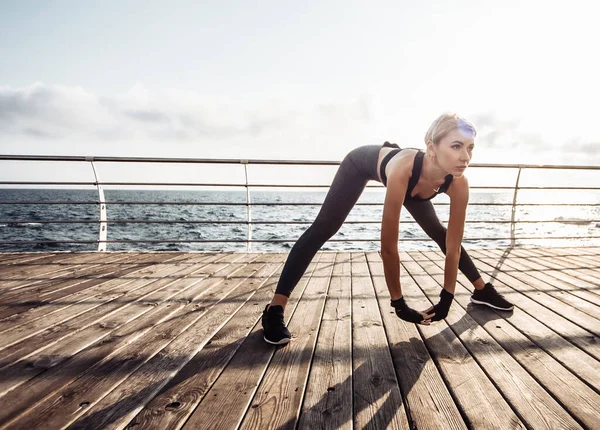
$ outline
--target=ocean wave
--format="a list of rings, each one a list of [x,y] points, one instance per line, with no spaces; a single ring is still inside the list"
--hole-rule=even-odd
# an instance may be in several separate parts
[[[214,192],[181,192],[165,191],[148,193],[137,191],[113,191],[114,200],[164,200],[159,211],[149,211],[148,206],[120,205],[109,207],[109,220],[171,220],[175,221],[204,220],[212,223],[191,224],[113,223],[108,226],[108,239],[166,240],[201,239],[223,240],[219,243],[203,242],[179,243],[109,243],[109,250],[210,250],[215,251],[246,250],[247,224],[246,207],[226,206],[228,202],[245,201],[245,194]],[[85,240],[95,241],[98,236],[98,225],[91,223],[45,223],[45,220],[72,219],[97,220],[96,206],[78,205],[70,208],[49,206],[0,205],[2,241]],[[517,225],[517,233],[525,236],[539,235],[546,238],[560,231],[562,235],[571,235],[575,238],[581,232],[583,236],[591,229],[600,228],[598,205],[595,209],[579,208],[537,215],[538,211],[527,208],[527,218],[554,219],[551,223]],[[285,221],[292,222],[313,221],[319,208],[294,206],[295,203],[315,202],[325,196],[311,192],[278,194],[274,193],[259,193],[259,201],[268,203],[287,201],[291,206],[252,207],[252,217],[263,222]],[[255,251],[288,251],[310,224],[261,224],[251,224],[251,238],[266,241],[252,243],[251,248]],[[363,249],[378,249],[380,234],[379,224],[348,224],[344,225],[338,237],[342,242],[330,241],[325,247],[332,250]],[[77,190],[0,190],[0,200],[17,200],[22,197],[29,201],[94,200],[97,196]],[[401,225],[401,237],[414,240],[403,242],[404,249],[435,248],[435,243],[426,237],[419,225]],[[94,244],[52,243],[36,245],[0,245],[1,251],[18,250],[94,250]],[[478,223],[468,225],[464,237],[508,237],[508,225]],[[469,220],[506,220],[506,211],[495,207],[473,206],[469,213]],[[349,220],[362,221],[381,220],[381,209],[370,206],[358,206]],[[223,202],[223,206],[182,207],[178,205],[169,206],[169,202],[192,201]],[[501,246],[509,242],[475,242],[465,241],[468,246]],[[442,220],[447,220],[447,208],[439,208],[438,213]],[[245,224],[222,224],[216,221],[241,221]],[[10,221],[21,219],[33,222],[19,224]],[[292,242],[268,242],[275,239],[288,239]],[[352,239],[374,240],[353,242]],[[574,238],[574,244],[584,243]]]
[[[591,224],[591,222],[592,221],[579,218],[570,218],[566,217],[561,216],[554,218],[554,220],[552,221],[558,222],[562,222],[568,224],[584,225]]]
[[[0,227],[4,227],[21,228],[34,227],[38,227],[44,225],[41,223],[34,223],[36,222],[28,223],[12,223],[11,222],[4,224],[0,224]]]

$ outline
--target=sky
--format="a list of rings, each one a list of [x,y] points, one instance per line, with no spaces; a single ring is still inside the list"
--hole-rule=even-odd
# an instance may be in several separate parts
[[[582,164],[600,166],[600,128],[599,124],[600,74],[598,7],[592,0],[567,2],[527,0],[387,1],[328,0],[295,2],[269,1],[109,1],[0,1],[0,154],[56,154],[60,155],[338,160],[357,146],[391,141],[403,146],[424,147],[423,136],[433,120],[444,111],[456,112],[473,122],[478,131],[473,163]],[[0,179],[29,178],[50,173],[70,180],[78,169],[50,167],[44,164],[1,162]],[[155,175],[135,168],[120,175]],[[105,168],[103,174],[116,178],[117,170]]]

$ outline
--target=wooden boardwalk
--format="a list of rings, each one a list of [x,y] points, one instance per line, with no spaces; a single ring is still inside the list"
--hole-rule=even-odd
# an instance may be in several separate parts
[[[553,429],[600,428],[600,248],[551,248],[547,249],[488,249],[470,252],[486,281],[492,275],[497,289],[516,305],[514,312],[498,312],[469,303],[472,285],[460,274],[454,303],[447,318],[428,327],[401,322],[391,310],[380,257],[374,252],[319,253],[290,298],[285,315],[295,339],[285,347],[274,347],[263,342],[260,315],[274,290],[286,253],[0,253],[0,429],[101,429],[110,428],[155,429],[385,428],[418,429]],[[443,256],[438,252],[402,252],[402,286],[410,306],[423,310],[437,300],[443,276]]]

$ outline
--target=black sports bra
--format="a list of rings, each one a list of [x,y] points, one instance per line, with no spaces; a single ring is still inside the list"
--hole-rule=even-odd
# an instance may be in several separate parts
[[[446,192],[453,179],[451,174],[446,175],[445,181],[431,197],[427,198],[423,198],[416,196],[411,196],[413,189],[417,184],[421,173],[423,162],[424,153],[419,149],[415,156],[412,172],[409,181],[405,197],[405,200],[418,200],[425,201],[430,200],[439,194]],[[386,141],[383,145],[383,147],[397,148],[388,153],[381,162],[380,171],[380,176],[384,185],[387,185],[387,177],[385,173],[385,168],[391,159],[403,149],[396,144],[390,143]],[[417,148],[409,148],[413,150]]]

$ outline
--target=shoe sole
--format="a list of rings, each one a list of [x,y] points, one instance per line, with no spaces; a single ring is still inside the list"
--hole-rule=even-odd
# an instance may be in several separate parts
[[[271,341],[269,340],[265,337],[262,338],[268,343],[274,345],[283,345],[289,343],[291,339],[287,338],[281,339],[280,341],[276,342]]]
[[[514,306],[512,306],[508,308],[504,308],[496,306],[493,305],[487,302],[479,301],[472,298],[470,300],[471,302],[476,304],[485,305],[492,308],[499,310],[506,311],[510,311],[514,309]]]

